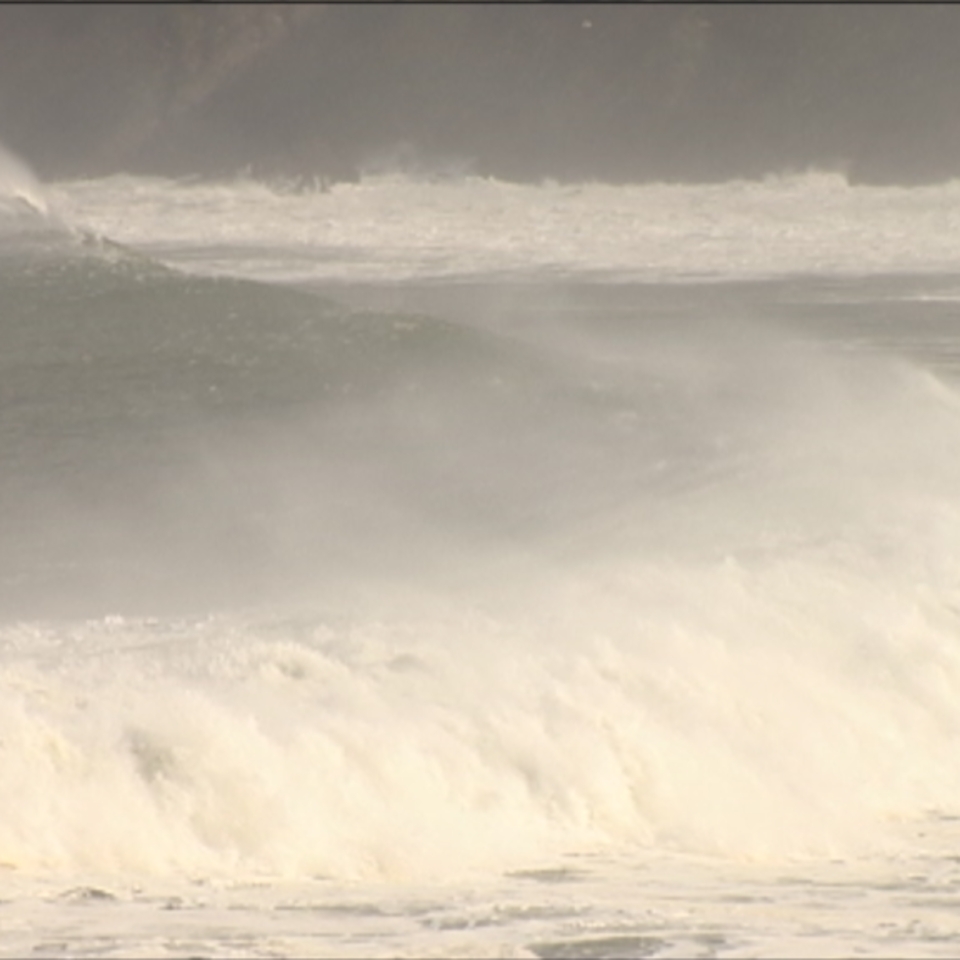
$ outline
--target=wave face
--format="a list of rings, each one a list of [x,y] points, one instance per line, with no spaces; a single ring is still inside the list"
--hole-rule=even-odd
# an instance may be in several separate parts
[[[189,271],[94,236],[89,220],[37,246],[12,239],[3,250],[0,290],[0,859],[12,876],[285,879],[367,883],[449,882],[552,869],[572,856],[620,857],[640,865],[668,852],[734,864],[906,855],[913,849],[902,824],[946,822],[958,812],[960,709],[960,420],[951,276],[916,275],[603,284],[591,272],[424,283],[358,283],[350,270],[329,286],[255,283],[240,252],[234,277],[182,248]],[[59,186],[58,211],[69,190],[121,190],[117,183]],[[193,186],[160,190],[195,205]]]

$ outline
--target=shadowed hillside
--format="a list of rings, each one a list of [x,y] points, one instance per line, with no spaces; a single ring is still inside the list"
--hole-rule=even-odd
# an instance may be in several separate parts
[[[468,170],[512,179],[712,180],[816,165],[845,168],[854,179],[914,182],[960,175],[960,116],[954,92],[960,87],[960,7],[948,5],[700,5],[466,4],[321,5],[253,4],[94,5],[78,4],[0,6],[0,139],[25,156],[44,177],[130,172],[226,175],[248,168],[267,175],[349,178],[363,168],[398,164],[434,172]]]

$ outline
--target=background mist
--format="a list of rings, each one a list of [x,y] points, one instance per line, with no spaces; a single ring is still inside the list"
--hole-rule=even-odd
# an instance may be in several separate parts
[[[960,167],[960,117],[954,95],[960,76],[960,8],[947,4],[873,5],[562,4],[123,5],[21,4],[0,7],[0,136],[46,179],[115,172],[230,175],[247,168],[257,174],[340,180],[383,165],[432,174],[464,171],[517,180],[722,180],[814,166],[843,169],[853,180],[909,183],[952,178]]]

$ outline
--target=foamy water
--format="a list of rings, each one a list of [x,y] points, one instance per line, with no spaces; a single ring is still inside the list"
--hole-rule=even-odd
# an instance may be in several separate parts
[[[808,274],[821,276],[953,272],[957,260],[960,229],[960,184],[910,188],[850,186],[841,174],[813,172],[746,182],[709,185],[514,184],[479,178],[424,183],[388,175],[335,185],[326,192],[309,186],[269,186],[253,181],[214,184],[125,177],[57,185],[53,193],[59,206],[96,232],[199,269],[279,280],[402,280],[507,274],[645,281],[748,278]]]

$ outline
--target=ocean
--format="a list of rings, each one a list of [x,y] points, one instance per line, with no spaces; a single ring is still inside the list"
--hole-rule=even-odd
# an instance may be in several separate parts
[[[960,182],[911,188],[850,185],[840,173],[814,171],[713,185],[516,184],[467,175],[369,175],[354,183],[118,177],[40,184],[22,163],[0,158],[0,957],[623,957],[956,956],[960,924]]]

